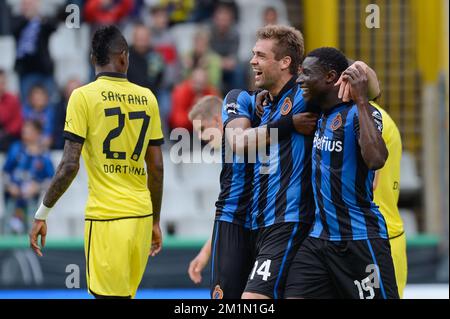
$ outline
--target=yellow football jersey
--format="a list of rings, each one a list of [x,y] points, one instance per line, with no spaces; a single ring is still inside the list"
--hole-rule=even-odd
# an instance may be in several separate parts
[[[103,220],[150,215],[152,212],[152,205],[147,184],[147,177],[145,159],[146,150],[148,145],[162,145],[163,137],[157,101],[152,92],[148,89],[129,82],[123,74],[115,73],[100,73],[95,81],[73,91],[68,103],[64,134],[66,138],[84,143],[82,153],[89,180],[88,185],[89,195],[86,207],[86,219]]]
[[[383,129],[382,136],[387,148],[389,154],[384,167],[377,172],[378,174],[377,186],[374,192],[374,201],[379,207],[386,221],[390,239],[403,233],[403,222],[399,213],[397,205],[399,196],[400,184],[400,165],[402,150],[402,145],[400,133],[395,123],[386,111],[381,108],[377,103],[369,102],[381,112],[383,121]]]

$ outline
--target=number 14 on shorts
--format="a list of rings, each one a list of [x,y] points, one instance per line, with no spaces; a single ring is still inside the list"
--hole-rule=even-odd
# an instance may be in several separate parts
[[[271,275],[270,270],[271,261],[272,260],[268,259],[263,262],[262,262],[260,266],[258,268],[258,260],[256,260],[252,271],[250,276],[250,280],[253,280],[256,272],[256,275],[262,276],[262,280],[266,282]]]

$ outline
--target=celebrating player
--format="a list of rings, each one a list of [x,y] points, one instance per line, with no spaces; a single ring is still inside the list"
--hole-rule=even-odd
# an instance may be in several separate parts
[[[86,208],[85,221],[85,248],[88,290],[97,298],[130,298],[134,297],[144,272],[149,254],[155,255],[162,249],[162,238],[159,224],[163,182],[163,164],[160,146],[163,142],[159,112],[156,98],[150,90],[128,82],[126,75],[128,67],[128,45],[119,30],[114,26],[108,26],[97,30],[93,36],[91,58],[95,67],[96,81],[73,91],[68,104],[64,135],[66,139],[62,160],[41,205],[36,213],[30,237],[30,245],[37,254],[42,256],[47,231],[46,220],[49,212],[74,179],[79,169],[79,157],[82,152],[89,178],[89,196]],[[41,235],[41,246],[38,245],[38,235]]]
[[[310,178],[310,156],[312,145],[312,138],[292,130],[293,114],[306,112],[306,106],[301,95],[301,91],[295,82],[298,70],[304,55],[303,37],[299,31],[291,27],[272,25],[261,28],[257,34],[257,41],[253,49],[253,57],[250,62],[255,73],[255,87],[268,90],[271,99],[264,109],[260,125],[267,125],[270,134],[272,128],[278,128],[279,143],[268,146],[269,160],[258,159],[254,166],[254,193],[251,205],[251,221],[254,240],[254,265],[242,297],[243,299],[277,298],[281,297],[289,265],[303,239],[308,235],[313,217],[313,205]],[[316,116],[311,116],[312,127],[315,126]],[[271,123],[277,123],[276,127]]]
[[[316,204],[315,225],[310,235],[301,246],[291,266],[285,293],[285,297],[320,298],[398,298],[398,293],[385,220],[372,199],[374,171],[383,167],[388,155],[381,133],[383,124],[380,112],[368,103],[368,93],[367,77],[361,66],[357,65],[354,69],[348,70],[348,80],[351,85],[350,93],[353,101],[343,102],[338,96],[339,89],[335,84],[341,74],[348,66],[347,60],[341,52],[333,48],[321,48],[313,51],[307,56],[302,65],[302,71],[298,79],[303,91],[304,100],[319,106],[322,111],[314,138],[312,158],[313,167],[312,176],[314,195]]]

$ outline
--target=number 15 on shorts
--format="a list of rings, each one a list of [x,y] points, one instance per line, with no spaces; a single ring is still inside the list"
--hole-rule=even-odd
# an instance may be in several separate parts
[[[255,275],[255,274],[261,276],[263,281],[267,281],[268,279],[271,275],[270,270],[271,261],[272,260],[268,259],[263,262],[262,262],[260,266],[258,268],[258,260],[256,260],[252,271],[250,276],[250,280],[253,280]]]

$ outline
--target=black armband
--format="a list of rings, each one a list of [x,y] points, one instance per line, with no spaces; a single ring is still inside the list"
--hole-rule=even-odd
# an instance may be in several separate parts
[[[273,121],[267,124],[267,128],[269,136],[270,136],[271,132],[270,134],[271,129],[277,129],[278,131],[278,139],[280,140],[285,139],[291,136],[292,132],[295,130],[293,121],[293,117],[292,114],[288,114],[275,121]]]

